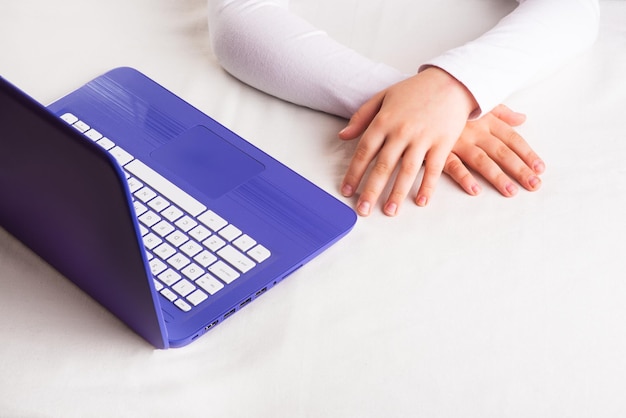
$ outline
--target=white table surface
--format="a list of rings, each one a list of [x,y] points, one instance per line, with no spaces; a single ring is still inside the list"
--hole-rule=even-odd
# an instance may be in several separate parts
[[[442,180],[429,207],[419,209],[407,201],[399,217],[390,219],[379,212],[359,222],[346,238],[220,326],[184,349],[156,350],[0,228],[0,417],[611,417],[626,417],[626,164],[626,0],[602,0],[601,35],[593,49],[556,74],[514,95],[505,103],[529,116],[519,131],[548,163],[541,190],[506,200],[485,184],[481,197],[469,197],[448,179]],[[209,47],[205,0],[5,1],[0,6],[0,73],[46,104],[115,66],[134,66],[335,195],[354,146],[338,141],[336,134],[346,121],[276,100],[238,82],[220,69]],[[516,4],[505,0],[370,1],[292,0],[294,8],[338,38],[370,56],[410,71],[426,58],[481,33]]]

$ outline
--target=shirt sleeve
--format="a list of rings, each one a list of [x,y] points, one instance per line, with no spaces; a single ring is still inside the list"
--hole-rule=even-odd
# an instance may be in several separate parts
[[[288,10],[288,0],[209,0],[209,28],[213,50],[224,69],[247,84],[272,95],[297,104],[348,118],[367,100],[380,91],[408,77],[391,66],[371,60],[334,40],[324,32]]]
[[[441,68],[463,83],[474,96],[480,108],[471,117],[477,117],[493,108],[511,94],[539,78],[544,77],[564,65],[576,55],[590,46],[596,38],[599,18],[599,5],[597,0],[525,0],[510,14],[501,20],[494,28],[475,40],[446,52],[421,66],[420,70],[432,65]]]
[[[305,20],[289,11],[289,0],[209,0],[209,29],[213,50],[224,69],[244,82],[267,93],[297,104],[348,118],[367,100],[380,91],[410,76],[388,65],[374,61],[337,42]],[[472,114],[473,119],[489,111],[507,97],[533,80],[558,68],[590,45],[596,37],[599,17],[598,0],[518,0],[520,5],[488,32],[475,40],[446,52],[424,63],[419,70],[432,66],[440,67],[465,85],[479,103],[479,109]]]

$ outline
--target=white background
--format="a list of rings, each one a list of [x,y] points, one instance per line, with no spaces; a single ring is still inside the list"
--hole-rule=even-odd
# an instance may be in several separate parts
[[[528,121],[518,129],[547,163],[542,190],[507,199],[485,184],[481,197],[469,197],[448,179],[443,179],[429,207],[417,208],[408,200],[397,218],[389,219],[379,212],[359,221],[351,234],[267,294],[188,347],[159,352],[2,230],[0,235],[0,417],[467,417],[626,417],[626,271],[625,242],[626,164],[626,2],[603,0],[600,38],[593,48],[557,74],[508,98],[507,105],[528,115]],[[346,121],[279,101],[242,84],[221,70],[209,47],[205,0],[19,0],[0,4],[0,74],[46,104],[115,66],[134,66],[341,199],[338,188],[354,147],[335,138]],[[293,8],[344,42],[374,58],[413,72],[422,60],[482,33],[517,4],[506,0],[423,1],[293,0]]]

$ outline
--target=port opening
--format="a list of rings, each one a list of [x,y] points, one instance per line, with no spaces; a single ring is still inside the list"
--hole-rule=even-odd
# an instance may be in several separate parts
[[[224,315],[224,319],[228,318],[229,317],[236,312],[236,308],[232,308],[230,311],[225,314]]]
[[[216,320],[214,321],[210,324],[205,327],[205,331],[207,331],[212,328],[218,324],[219,320]]]
[[[268,287],[265,287],[256,292],[255,297],[257,297],[261,295],[267,291],[268,289]]]
[[[239,308],[240,306],[240,308],[245,306],[252,301],[252,297],[249,297],[249,298],[240,303]]]

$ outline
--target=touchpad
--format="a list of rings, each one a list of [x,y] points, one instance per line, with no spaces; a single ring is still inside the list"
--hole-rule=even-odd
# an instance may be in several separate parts
[[[238,148],[224,140],[206,127],[198,125],[190,129],[152,152],[151,156],[157,162],[174,173],[199,191],[211,198],[217,198],[243,183],[252,177],[264,170],[265,166]]]

